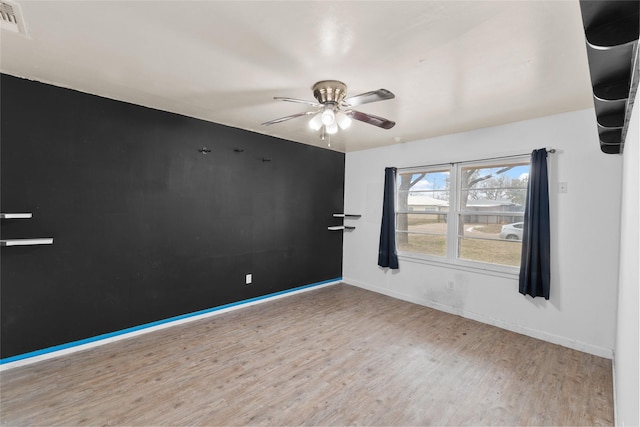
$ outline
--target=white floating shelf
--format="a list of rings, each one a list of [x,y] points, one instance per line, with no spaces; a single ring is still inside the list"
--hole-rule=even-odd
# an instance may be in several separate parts
[[[356,228],[352,226],[345,226],[341,225],[339,226],[329,226],[328,229],[329,230],[335,231],[340,230],[353,230]]]
[[[27,219],[32,218],[32,213],[1,213],[0,216],[1,219]]]
[[[14,239],[0,240],[0,246],[18,246],[39,245],[46,245],[53,244],[53,238],[33,238],[29,239],[27,238],[25,239]]]
[[[335,213],[334,212],[333,217],[342,218],[359,218],[362,216],[359,214],[351,214],[339,213]]]

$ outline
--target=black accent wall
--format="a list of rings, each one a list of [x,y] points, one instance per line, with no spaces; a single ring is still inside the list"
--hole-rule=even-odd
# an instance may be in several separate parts
[[[1,357],[4,358],[208,308],[342,276],[342,233],[326,230],[336,222],[331,213],[343,210],[344,154],[336,152],[10,76],[1,75],[1,212],[33,212],[33,219],[2,219],[2,238],[54,237],[54,245],[1,248]],[[245,285],[246,273],[253,274],[253,284]],[[205,146],[211,153],[198,152]]]

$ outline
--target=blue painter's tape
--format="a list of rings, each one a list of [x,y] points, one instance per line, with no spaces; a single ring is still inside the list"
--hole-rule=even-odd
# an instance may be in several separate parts
[[[130,333],[164,324],[197,316],[237,306],[254,302],[273,297],[329,283],[341,281],[342,277],[327,280],[265,295],[223,305],[190,313],[156,321],[108,333],[47,348],[5,358],[0,360],[0,365],[30,358],[98,341]]]

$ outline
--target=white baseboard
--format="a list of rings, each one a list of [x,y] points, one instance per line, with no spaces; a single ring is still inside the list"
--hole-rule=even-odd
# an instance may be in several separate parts
[[[147,324],[132,328],[82,340],[5,359],[11,360],[0,365],[0,372],[11,369],[62,356],[89,349],[122,340],[206,318],[270,301],[321,288],[341,283],[341,279],[333,280],[299,287],[292,290],[283,291],[272,294],[222,306],[157,322]]]
[[[424,306],[494,326],[534,338],[590,354],[609,359],[613,359],[613,350],[557,335],[535,329],[525,327],[488,316],[459,309],[412,295],[405,294],[374,286],[349,278],[344,277],[343,283],[355,286],[395,298]]]

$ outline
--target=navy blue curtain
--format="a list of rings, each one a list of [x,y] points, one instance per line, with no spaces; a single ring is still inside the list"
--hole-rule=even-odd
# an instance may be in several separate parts
[[[378,265],[382,267],[387,267],[393,269],[398,269],[398,262],[395,237],[395,201],[396,173],[397,169],[394,167],[385,168],[385,182],[384,189],[383,210],[379,248]]]
[[[547,153],[546,148],[532,151],[531,165],[527,193],[524,221],[521,261],[519,280],[519,292],[534,297],[541,296],[548,300],[550,293],[550,235],[549,202],[547,163]]]

